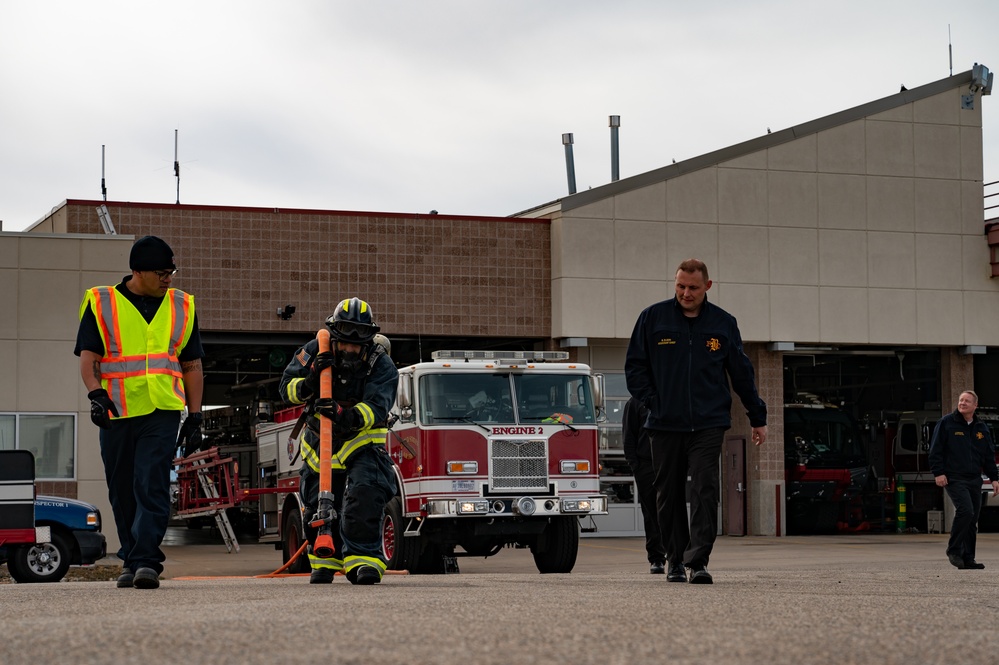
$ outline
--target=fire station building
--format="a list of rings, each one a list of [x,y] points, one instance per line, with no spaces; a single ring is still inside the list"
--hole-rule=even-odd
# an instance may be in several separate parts
[[[701,156],[564,197],[508,217],[491,217],[65,200],[25,233],[0,233],[0,270],[5,316],[0,321],[0,356],[13,378],[0,385],[0,448],[30,448],[36,455],[39,492],[81,498],[102,508],[110,550],[116,545],[95,428],[73,350],[83,290],[123,279],[133,239],[154,233],[172,245],[179,270],[172,285],[194,295],[206,353],[206,405],[227,406],[227,418],[276,400],[277,381],[293,350],[315,334],[337,300],[355,295],[369,302],[400,366],[428,358],[432,351],[445,348],[566,350],[605,376],[609,418],[600,440],[611,511],[598,525],[603,535],[637,535],[643,528],[632,481],[620,454],[620,409],[627,397],[622,371],[627,343],[640,310],[672,295],[675,268],[685,257],[703,258],[715,283],[707,297],[736,316],[769,414],[769,441],[759,449],[749,444],[750,427],[737,396],[723,451],[721,529],[726,534],[786,535],[789,482],[783,405],[806,402],[837,408],[851,417],[874,484],[890,482],[893,444],[905,414],[947,414],[962,389],[977,389],[983,406],[999,407],[999,256],[983,222],[983,84],[969,71]],[[910,499],[911,525],[927,529],[914,516],[945,508],[929,490]]]

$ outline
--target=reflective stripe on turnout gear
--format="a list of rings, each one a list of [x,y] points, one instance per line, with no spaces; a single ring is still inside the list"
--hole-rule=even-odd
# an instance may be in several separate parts
[[[344,567],[344,563],[343,560],[335,558],[321,558],[312,554],[311,551],[308,555],[310,566],[312,570],[323,569],[330,569],[336,571],[342,571]]]
[[[344,470],[351,455],[364,446],[375,444],[385,446],[388,428],[376,428],[365,431],[344,443],[337,452],[332,455],[331,462],[331,468],[335,470]],[[319,472],[319,458],[318,449],[312,447],[307,438],[303,436],[300,449],[303,460],[312,470]]]
[[[295,378],[290,380],[286,388],[286,395],[284,395],[286,402],[293,404],[302,404],[306,401],[300,397],[300,386],[305,382],[306,378]]]
[[[387,568],[386,564],[381,558],[363,556],[349,555],[345,559],[344,563],[345,567],[345,572],[349,572],[361,566],[366,565],[375,568],[378,572],[380,577],[383,576]]]
[[[363,423],[361,428],[362,430],[370,428],[375,424],[375,419],[374,414],[370,406],[363,402],[360,402],[353,407],[361,414]]]

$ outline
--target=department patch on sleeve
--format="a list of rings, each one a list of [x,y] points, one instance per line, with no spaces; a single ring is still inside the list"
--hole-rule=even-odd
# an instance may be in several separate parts
[[[304,368],[308,363],[311,358],[310,354],[308,354],[304,347],[298,352],[295,357],[298,361]]]

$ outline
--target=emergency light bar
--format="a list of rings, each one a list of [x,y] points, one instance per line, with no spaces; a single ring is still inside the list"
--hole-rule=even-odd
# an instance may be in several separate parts
[[[545,362],[569,361],[569,353],[565,351],[508,351],[486,350],[442,350],[431,353],[433,361],[446,360],[469,360]]]

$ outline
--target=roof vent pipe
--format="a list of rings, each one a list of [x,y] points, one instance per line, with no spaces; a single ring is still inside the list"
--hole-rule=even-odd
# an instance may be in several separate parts
[[[611,129],[611,181],[615,182],[620,179],[619,168],[619,139],[620,115],[611,115],[609,118],[609,125]]]
[[[572,148],[573,142],[573,133],[562,133],[562,142],[565,147],[565,155],[569,195],[576,194],[576,183],[574,169],[573,152]]]

